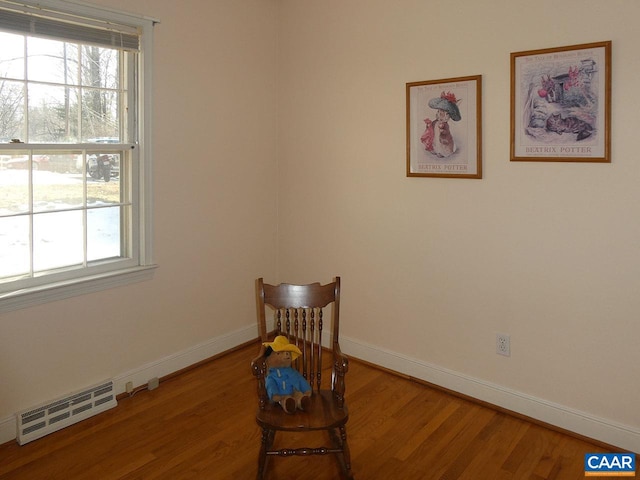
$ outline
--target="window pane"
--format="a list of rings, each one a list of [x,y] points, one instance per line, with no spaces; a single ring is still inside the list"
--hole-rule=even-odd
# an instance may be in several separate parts
[[[25,216],[16,217],[0,218],[0,279],[29,273],[29,260],[30,256],[29,239],[29,218]]]
[[[83,142],[90,142],[96,138],[118,138],[120,127],[118,106],[120,95],[117,91],[112,91],[92,89],[83,89],[82,121]]]
[[[82,91],[82,123],[83,141],[91,142],[93,138],[119,137],[120,133],[119,106],[121,99],[120,89],[119,64],[120,53],[116,50],[90,46],[82,46],[82,85],[86,87]]]
[[[35,212],[58,210],[83,207],[83,193],[84,189],[82,176],[74,173],[59,173],[51,170],[60,163],[64,165],[63,160],[66,155],[34,155],[34,165],[36,158],[46,159],[46,162],[40,162],[39,170],[33,173],[33,207]]]
[[[92,209],[87,211],[87,260],[91,261],[110,258],[116,258],[121,256],[120,227],[120,215],[121,207],[104,208]]]
[[[95,46],[82,46],[82,66],[81,70],[82,74],[81,79],[82,85],[88,87],[108,89],[119,89],[119,51]]]
[[[28,155],[0,155],[0,216],[28,212],[29,210],[29,182],[28,159]]]
[[[29,116],[29,141],[39,143],[67,143],[76,141],[79,129],[77,117],[78,105],[78,90],[74,87],[57,86],[34,84],[30,84],[28,88]]]
[[[25,124],[24,103],[24,83],[0,79],[0,142],[7,142],[13,139],[19,139],[24,140],[26,132]]]
[[[24,36],[0,32],[0,45],[3,45],[0,49],[0,77],[16,79],[24,79]]]
[[[107,154],[99,153],[87,156],[87,172],[89,176],[87,180],[87,205],[92,206],[116,203],[120,203],[120,185],[119,154]]]
[[[84,256],[83,241],[83,218],[82,211],[67,211],[33,215],[33,239],[34,271],[41,271],[82,264]]]
[[[27,50],[27,64],[28,80],[64,84],[77,84],[78,76],[78,49],[76,45],[63,42],[32,37],[28,39]]]

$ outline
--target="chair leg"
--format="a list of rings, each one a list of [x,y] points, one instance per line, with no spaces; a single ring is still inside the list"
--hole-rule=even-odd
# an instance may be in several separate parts
[[[346,427],[343,425],[339,427],[342,446],[343,451],[343,455],[345,467],[345,472],[348,479],[352,480],[353,476],[351,470],[351,466],[350,451],[347,440]]]
[[[351,467],[350,452],[347,440],[346,428],[344,425],[339,427],[339,436],[337,431],[333,429],[329,431],[330,436],[334,447],[342,450],[343,451],[335,456],[341,469],[344,477],[349,480],[353,480],[353,475],[351,471]]]
[[[266,472],[267,460],[267,452],[272,446],[275,435],[275,431],[263,428],[262,433],[261,447],[259,455],[258,464],[257,480],[263,480]]]

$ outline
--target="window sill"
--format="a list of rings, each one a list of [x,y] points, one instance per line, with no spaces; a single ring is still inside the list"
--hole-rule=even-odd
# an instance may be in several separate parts
[[[152,278],[157,265],[148,265],[131,268],[90,277],[62,282],[10,292],[0,296],[0,314],[84,294],[91,293],[148,280]]]

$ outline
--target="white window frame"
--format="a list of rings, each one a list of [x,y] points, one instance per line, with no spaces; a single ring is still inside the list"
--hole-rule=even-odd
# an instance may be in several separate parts
[[[108,289],[150,279],[157,265],[153,262],[153,229],[152,152],[152,85],[153,27],[158,21],[154,19],[87,4],[73,0],[22,0],[18,2],[29,7],[40,7],[64,14],[70,14],[137,27],[142,32],[140,38],[138,94],[138,125],[137,129],[139,162],[132,173],[132,181],[136,183],[138,194],[132,201],[137,204],[132,226],[137,240],[133,247],[137,252],[137,263],[132,266],[126,266],[99,273],[93,273],[80,268],[72,278],[8,291],[0,294],[0,313],[7,312],[75,296]]]

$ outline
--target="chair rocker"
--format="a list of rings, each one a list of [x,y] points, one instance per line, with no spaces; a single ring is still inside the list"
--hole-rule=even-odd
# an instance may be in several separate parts
[[[348,358],[340,352],[339,339],[340,278],[336,277],[335,282],[324,285],[317,283],[306,285],[281,284],[276,286],[263,283],[263,278],[257,279],[258,313],[258,323],[261,342],[267,342],[276,335],[283,335],[303,353],[291,365],[301,372],[313,389],[309,405],[293,414],[287,414],[280,406],[269,399],[266,388],[267,366],[265,354],[267,348],[262,345],[258,356],[251,363],[252,372],[257,380],[258,406],[255,419],[262,430],[261,446],[259,455],[257,479],[264,479],[270,457],[305,456],[335,454],[343,478],[352,479],[350,455],[347,439],[346,426],[349,416],[344,397],[345,391],[345,375],[348,369]],[[303,446],[273,449],[276,432],[310,432],[327,431],[331,445],[315,447]],[[324,308],[332,304],[333,313],[329,331],[330,337],[329,346],[322,346],[325,319],[323,315]],[[273,315],[274,324],[270,332],[267,328],[267,309]]]

